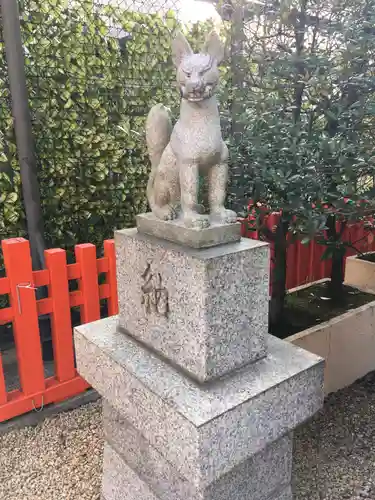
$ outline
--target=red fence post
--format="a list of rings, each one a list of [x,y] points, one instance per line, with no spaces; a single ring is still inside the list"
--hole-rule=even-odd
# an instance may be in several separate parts
[[[115,245],[114,240],[106,240],[104,243],[104,256],[108,258],[109,265],[108,270],[106,277],[106,282],[109,286],[110,292],[110,296],[107,301],[108,305],[108,313],[110,316],[118,314],[118,294],[117,287],[116,264],[116,260]]]
[[[45,250],[45,256],[46,266],[49,272],[49,297],[52,303],[52,311],[51,315],[53,350],[54,354],[55,374],[58,381],[64,382],[75,377],[76,373],[74,363],[74,354],[71,319],[68,277],[67,271],[66,252],[60,249]]]
[[[0,405],[2,405],[6,403],[7,401],[7,395],[5,381],[3,367],[1,355],[0,353]]]
[[[13,325],[20,381],[22,390],[25,395],[30,395],[37,392],[42,392],[45,387],[44,372],[38,320],[37,304],[33,282],[32,267],[29,242],[23,238],[7,239],[2,242],[2,247],[6,272],[10,285],[9,297],[14,316]]]
[[[100,303],[97,268],[96,247],[92,244],[80,244],[75,247],[76,262],[80,265],[81,277],[79,280],[79,289],[82,295],[81,316],[81,322],[82,324],[91,322],[100,319]]]

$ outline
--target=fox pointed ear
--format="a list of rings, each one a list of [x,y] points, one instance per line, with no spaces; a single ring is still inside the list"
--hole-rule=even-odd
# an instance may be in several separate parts
[[[179,30],[174,37],[172,44],[172,57],[175,67],[179,67],[183,59],[188,56],[194,54],[189,43],[183,34]]]
[[[224,59],[224,47],[216,31],[212,31],[207,37],[203,48],[203,52],[209,55],[216,60],[218,64]]]

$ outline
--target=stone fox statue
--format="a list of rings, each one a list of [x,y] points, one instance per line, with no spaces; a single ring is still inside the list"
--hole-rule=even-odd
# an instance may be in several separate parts
[[[147,190],[147,195],[150,207],[155,216],[164,220],[171,220],[182,216],[185,226],[200,229],[210,226],[210,220],[226,223],[236,222],[236,213],[224,207],[226,192],[228,168],[228,149],[222,139],[218,106],[214,92],[219,80],[218,65],[223,58],[224,50],[217,34],[213,32],[208,37],[200,54],[194,54],[188,42],[180,32],[173,41],[173,60],[177,70],[177,81],[181,96],[180,118],[173,129],[168,109],[160,104],[153,107],[148,116],[146,126],[147,145],[152,167]],[[198,189],[200,173],[208,176],[209,190],[210,216],[202,214],[198,207]]]

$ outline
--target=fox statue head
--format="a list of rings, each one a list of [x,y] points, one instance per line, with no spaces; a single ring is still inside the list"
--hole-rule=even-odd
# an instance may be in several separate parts
[[[200,53],[196,54],[193,51],[189,43],[181,32],[178,32],[172,43],[172,49],[173,61],[177,69],[177,81],[180,92],[182,98],[195,103],[211,98],[219,81],[219,72],[218,67],[224,56],[224,48],[216,32],[211,32],[206,39],[206,41]]]

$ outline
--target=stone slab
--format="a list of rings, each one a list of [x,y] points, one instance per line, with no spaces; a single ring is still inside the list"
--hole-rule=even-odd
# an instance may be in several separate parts
[[[291,483],[292,453],[293,443],[291,434],[284,436],[240,464],[217,480],[208,485],[195,485],[183,478],[173,466],[125,419],[104,400],[103,405],[103,417],[105,438],[111,446],[161,500],[261,500],[273,495],[278,491],[283,490]]]
[[[78,372],[115,408],[186,478],[194,484],[208,484],[291,430],[314,414],[321,407],[323,400],[323,375],[324,363],[321,358],[273,337],[268,336],[269,352],[266,357],[216,381],[201,385],[158,357],[133,339],[117,330],[117,317],[112,317],[76,328],[74,333]]]
[[[164,221],[159,219],[151,213],[137,215],[136,220],[137,228],[139,232],[170,241],[185,246],[198,249],[203,248],[207,248],[229,243],[236,242],[241,239],[241,223],[228,224],[224,224],[212,221],[210,227],[203,229],[195,229],[186,227],[181,219],[176,219],[172,221]]]
[[[239,242],[201,250],[188,249],[165,241],[140,234],[135,229],[116,231],[117,274],[119,302],[119,320],[121,328],[135,338],[144,343],[201,382],[224,375],[234,369],[265,356],[268,324],[269,276],[269,249],[267,244],[244,238]],[[153,311],[147,315],[142,299],[142,287],[145,282],[143,275],[149,264],[156,281],[155,287],[163,288],[168,295],[169,312],[167,318]],[[163,282],[160,286],[158,274]]]

